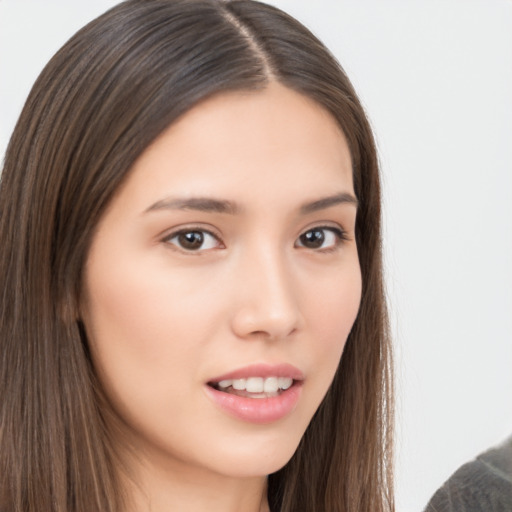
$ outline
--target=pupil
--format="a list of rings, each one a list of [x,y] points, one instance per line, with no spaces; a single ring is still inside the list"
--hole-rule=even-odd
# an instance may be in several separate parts
[[[312,230],[307,232],[301,236],[301,243],[305,246],[311,248],[316,248],[321,247],[324,241],[325,236],[322,230]]]
[[[179,235],[179,241],[182,247],[186,249],[191,249],[191,250],[200,248],[203,244],[204,238],[203,233],[194,231],[192,232],[183,233]]]

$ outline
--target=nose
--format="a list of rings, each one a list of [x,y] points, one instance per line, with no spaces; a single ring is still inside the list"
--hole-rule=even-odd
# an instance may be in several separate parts
[[[261,251],[260,254],[245,261],[237,275],[234,311],[232,319],[232,330],[238,337],[246,339],[261,338],[269,340],[276,340],[285,339],[297,331],[301,327],[302,319],[293,274],[282,255],[273,254],[269,251]]]

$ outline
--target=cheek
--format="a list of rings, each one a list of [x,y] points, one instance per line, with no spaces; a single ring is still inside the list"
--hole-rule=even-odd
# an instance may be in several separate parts
[[[209,301],[194,301],[189,293],[186,299],[176,300],[185,284],[176,277],[169,283],[160,271],[157,279],[151,272],[127,272],[120,263],[107,275],[92,266],[95,271],[89,274],[85,322],[93,363],[103,388],[116,414],[135,432],[145,432],[144,436],[161,445],[171,435],[163,433],[174,431],[174,417],[194,418],[197,411],[190,407],[199,399],[198,389],[194,385],[198,378],[195,372],[207,338],[205,337],[211,318],[206,316]]]
[[[326,277],[323,283],[309,299],[310,321],[315,327],[315,331],[321,331],[327,346],[344,344],[358,313],[361,297],[362,282],[359,265],[355,265],[337,273],[333,272],[330,276]]]
[[[113,362],[128,361],[132,359],[141,361],[158,359],[165,346],[157,342],[166,336],[166,326],[161,323],[163,304],[167,303],[167,296],[160,290],[144,286],[135,276],[128,279],[117,279],[115,270],[107,279],[92,279],[87,301],[86,326],[90,340],[92,351],[99,363],[103,360]]]
[[[358,314],[361,296],[361,277],[359,265],[353,265],[350,270],[334,273],[323,284],[309,299],[309,320],[311,327],[311,342],[314,346],[311,352],[313,362],[319,370],[318,374],[325,392],[333,378],[339,363],[348,336]]]
[[[177,387],[172,382],[180,382],[184,370],[194,368],[195,356],[200,349],[204,338],[199,331],[209,320],[204,311],[208,304],[193,299],[190,289],[195,290],[194,283],[186,282],[177,275],[169,275],[163,271],[156,261],[132,261],[119,255],[113,258],[114,252],[103,254],[92,252],[86,274],[87,285],[84,303],[84,321],[95,368],[106,392],[116,404],[147,402],[148,397],[160,397],[168,403],[169,396],[160,396]],[[184,379],[181,389],[185,393],[187,383]],[[202,317],[202,325],[197,322],[197,317]]]
[[[122,345],[123,350],[133,351],[143,359],[162,356],[161,351],[179,352],[181,347],[185,348],[184,337],[194,339],[199,326],[197,319],[201,318],[202,323],[209,323],[208,313],[215,300],[200,286],[204,279],[199,275],[195,276],[195,282],[188,273],[171,271],[163,265],[160,258],[133,261],[127,258],[109,258],[111,265],[98,265],[107,258],[100,255],[95,258],[93,253],[86,277],[87,285],[85,307],[87,322],[93,339],[98,341],[97,345],[104,345],[107,339],[109,346]]]

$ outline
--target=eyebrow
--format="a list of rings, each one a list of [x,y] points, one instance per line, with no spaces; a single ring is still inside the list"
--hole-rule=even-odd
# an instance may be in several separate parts
[[[194,198],[168,198],[158,201],[144,211],[147,212],[164,209],[179,210],[193,210],[197,211],[219,213],[236,214],[240,212],[240,207],[236,204],[230,201],[204,197],[198,197]]]
[[[156,202],[144,211],[144,213],[161,210],[189,210],[214,213],[219,213],[235,215],[241,212],[243,208],[235,202],[206,197],[184,198],[179,198],[169,197]],[[302,204],[299,209],[300,213],[304,215],[332,207],[341,204],[351,204],[357,207],[358,203],[357,199],[350,193],[340,193]]]
[[[306,214],[329,208],[330,207],[340,204],[351,204],[357,207],[358,205],[358,201],[355,196],[349,193],[341,193],[319,199],[305,204],[301,206],[300,211],[301,214]]]

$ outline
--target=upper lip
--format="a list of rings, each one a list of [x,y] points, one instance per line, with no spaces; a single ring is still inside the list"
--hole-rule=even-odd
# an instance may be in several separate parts
[[[252,377],[284,377],[291,378],[294,380],[304,380],[304,374],[296,367],[287,363],[283,363],[279,364],[254,364],[239,368],[219,376],[214,377],[207,382],[212,383],[217,383],[223,380],[240,379]]]

